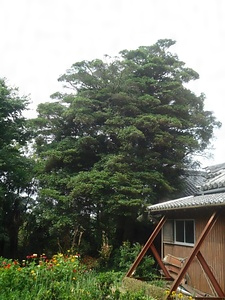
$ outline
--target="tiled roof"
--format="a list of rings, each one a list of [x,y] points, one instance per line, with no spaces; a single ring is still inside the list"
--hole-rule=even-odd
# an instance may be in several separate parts
[[[225,187],[225,164],[219,164],[221,165],[217,165],[209,167],[206,168],[207,174],[207,179],[202,186],[202,190],[208,190],[215,189],[223,187]]]
[[[181,193],[176,198],[184,197],[192,195],[198,193],[199,191],[203,191],[221,188],[225,186],[225,163],[221,164],[219,164],[211,166],[206,167],[203,171],[197,170],[186,170],[182,178],[184,182],[184,187]]]
[[[171,210],[186,209],[190,208],[207,207],[221,206],[225,206],[225,191],[220,193],[205,194],[196,196],[190,196],[173,200],[168,201],[161,203],[149,206],[148,208],[150,212],[155,212]]]
[[[207,172],[203,171],[193,170],[186,170],[183,176],[182,175],[182,179],[184,182],[184,186],[183,190],[179,193],[177,198],[189,196],[195,194],[199,192],[202,186],[205,182],[206,180]]]
[[[222,163],[220,164],[209,166],[205,168],[207,172],[215,173],[216,172],[220,171],[221,169],[225,169],[225,163]]]

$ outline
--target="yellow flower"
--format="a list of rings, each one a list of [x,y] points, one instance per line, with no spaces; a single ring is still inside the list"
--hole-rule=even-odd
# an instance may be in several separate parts
[[[182,299],[183,298],[183,294],[181,293],[179,293],[178,296],[178,298]]]
[[[169,289],[168,291],[167,289],[165,292],[166,295],[169,295],[170,293]]]
[[[171,296],[172,298],[176,298],[176,291],[172,291]]]

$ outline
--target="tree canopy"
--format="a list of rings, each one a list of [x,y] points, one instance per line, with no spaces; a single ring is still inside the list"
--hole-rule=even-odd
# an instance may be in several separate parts
[[[32,188],[31,184],[32,174],[31,160],[24,155],[23,148],[28,140],[29,136],[28,130],[26,126],[26,121],[22,113],[26,109],[28,102],[28,98],[19,96],[17,89],[8,87],[4,79],[0,79],[0,218],[1,222],[0,229],[0,255],[4,255],[8,257],[14,257],[18,255],[17,251],[19,228],[22,223],[23,215],[26,211],[30,192]]]
[[[179,190],[180,176],[183,170],[189,166],[194,155],[205,150],[213,135],[213,130],[220,125],[212,113],[204,108],[204,95],[197,95],[188,89],[187,83],[200,77],[168,49],[176,43],[171,40],[159,40],[155,45],[143,46],[133,50],[122,50],[118,57],[112,58],[106,55],[104,60],[98,59],[74,63],[59,79],[67,89],[64,93],[54,93],[52,102],[39,104],[38,116],[33,122],[36,138],[36,157],[38,164],[37,173],[39,177],[40,192],[36,209],[37,219],[48,240],[58,240],[67,246],[65,240],[71,242],[72,236],[79,227],[92,245],[99,246],[102,232],[105,232],[113,243],[134,239],[136,219],[144,211],[147,205],[169,197]]]

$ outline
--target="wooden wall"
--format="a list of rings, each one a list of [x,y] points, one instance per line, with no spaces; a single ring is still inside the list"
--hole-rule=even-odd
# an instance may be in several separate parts
[[[225,291],[225,212],[221,214],[221,215],[203,243],[202,247],[200,249],[201,252],[219,283],[222,289]],[[210,286],[209,281],[197,258],[195,258],[190,267],[186,275],[187,283],[191,286],[204,292],[208,294],[213,295],[213,288]],[[206,209],[201,211],[196,209],[196,211],[188,211],[183,214],[183,217],[186,219],[190,218],[195,220],[196,232],[196,242],[208,221],[210,217],[213,212]],[[168,254],[185,259],[189,256],[193,248],[190,246],[186,246],[176,245],[172,243],[163,243],[162,252],[162,257],[164,257]],[[181,219],[182,215],[179,211],[179,214],[177,218]],[[176,218],[175,211],[171,217]]]

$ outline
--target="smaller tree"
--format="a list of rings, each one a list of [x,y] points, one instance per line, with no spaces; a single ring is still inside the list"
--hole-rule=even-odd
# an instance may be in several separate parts
[[[17,89],[8,87],[4,79],[0,79],[0,221],[0,255],[13,258],[17,256],[19,230],[26,212],[30,200],[29,196],[32,192],[32,164],[31,159],[25,156],[25,147],[29,136],[29,132],[26,126],[26,122],[25,118],[22,114],[28,105],[28,101],[27,97],[19,97]]]

